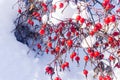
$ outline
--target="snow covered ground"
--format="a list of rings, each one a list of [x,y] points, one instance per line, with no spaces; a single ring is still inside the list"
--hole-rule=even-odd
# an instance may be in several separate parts
[[[26,54],[26,53],[28,50],[27,46],[24,45],[16,41],[16,40],[13,33],[10,32],[14,29],[14,26],[13,21],[16,17],[16,8],[12,9],[12,5],[14,5],[15,1],[16,0],[0,0],[0,80],[34,80],[36,76],[33,75],[36,74],[37,68],[38,70],[38,67],[36,63],[34,63],[34,60],[29,58]]]
[[[36,75],[40,75],[41,74],[40,71],[40,67],[35,61],[35,59],[31,58],[28,56],[26,54],[28,50],[28,47],[17,41],[16,40],[13,33],[10,32],[15,28],[13,22],[16,17],[16,10],[17,8],[12,9],[12,5],[14,5],[15,1],[16,0],[0,0],[0,80],[40,80],[40,77]],[[43,78],[42,80],[44,80]]]
[[[12,5],[14,5],[17,0],[0,0],[0,80],[50,80],[49,76],[44,74],[44,68],[45,66],[51,58],[48,57],[50,56],[43,55],[45,56],[40,58],[42,59],[36,59],[31,56],[26,55],[27,51],[29,50],[27,46],[17,41],[13,33],[11,32],[15,27],[13,23],[17,15],[16,10],[17,12],[17,8],[15,5],[14,9],[12,9]],[[76,64],[71,66],[72,70],[69,74],[69,71],[65,71],[64,73],[60,73],[63,80],[84,80],[84,77],[80,71],[78,71],[79,69],[80,68],[76,67]],[[93,80],[91,76],[94,74],[89,74],[90,78],[87,80]],[[118,70],[116,73],[119,74]],[[118,79],[119,80],[120,80],[120,78]],[[82,70],[81,68],[80,70]],[[73,75],[75,76],[72,76]]]
[[[49,76],[44,74],[44,68],[48,62],[48,61],[52,59],[47,56],[41,57],[41,59],[36,59],[26,54],[28,50],[29,50],[27,46],[17,41],[12,31],[15,27],[13,23],[17,15],[16,10],[17,12],[17,6],[14,7],[14,9],[12,9],[12,5],[14,5],[15,4],[17,0],[0,0],[0,80],[50,80]],[[62,78],[66,80],[72,80],[70,79],[77,80],[77,78],[81,78],[82,77],[78,75],[81,74],[76,68],[76,66],[73,66],[73,72],[72,70],[70,74],[66,74],[70,72],[61,73]],[[74,73],[76,73],[76,75],[74,76],[70,76],[74,74]]]

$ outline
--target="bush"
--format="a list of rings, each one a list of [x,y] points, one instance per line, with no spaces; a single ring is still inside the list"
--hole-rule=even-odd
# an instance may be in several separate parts
[[[37,52],[36,55],[37,56],[44,53],[50,54],[54,56],[56,56],[55,57],[52,62],[50,62],[48,66],[46,68],[46,73],[47,73],[52,76],[52,75],[57,73],[53,70],[57,68],[58,68],[63,71],[67,68],[69,68],[70,64],[67,60],[68,58],[74,61],[78,64],[80,63],[81,57],[83,57],[85,63],[83,73],[84,74],[86,78],[89,73],[86,67],[89,61],[90,64],[94,66],[94,74],[95,72],[94,78],[99,78],[99,80],[113,80],[114,76],[114,69],[115,67],[120,68],[120,63],[119,59],[120,53],[120,37],[119,39],[120,31],[119,25],[120,19],[120,11],[119,4],[120,2],[115,2],[118,0],[102,0],[104,1],[98,0],[80,0],[82,1],[76,0],[48,0],[44,1],[40,0],[41,1],[35,0],[24,0],[26,1],[22,1],[18,2],[19,6],[18,11],[19,15],[15,22],[16,25],[15,32],[16,39],[21,42],[28,45],[29,48]],[[58,73],[57,76],[54,80],[62,80],[59,75]],[[84,53],[84,54],[81,55],[80,49],[83,49]],[[55,65],[55,67],[52,66]]]

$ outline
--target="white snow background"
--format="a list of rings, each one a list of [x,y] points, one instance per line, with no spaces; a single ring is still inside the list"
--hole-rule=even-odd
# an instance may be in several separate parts
[[[41,57],[40,58],[40,59],[35,58],[26,54],[28,50],[29,50],[27,46],[17,41],[14,35],[15,34],[10,32],[15,28],[15,27],[13,23],[17,16],[17,6],[13,7],[15,8],[13,10],[12,7],[16,2],[18,0],[0,0],[0,80],[50,80],[49,76],[47,75],[45,75],[44,69],[47,64],[50,60],[52,60],[49,55],[45,55]],[[80,65],[81,67],[76,67],[76,64],[71,64],[71,71],[60,72],[60,75],[63,80],[86,80],[82,74],[82,67],[83,67],[81,63]],[[116,76],[119,77],[118,79],[116,80],[120,80],[120,78],[119,73],[120,75],[120,70],[116,70]],[[89,76],[88,80],[93,80],[91,76],[94,74],[90,73],[90,71],[88,76]],[[54,75],[53,77],[55,77]],[[82,51],[81,52],[82,54]]]

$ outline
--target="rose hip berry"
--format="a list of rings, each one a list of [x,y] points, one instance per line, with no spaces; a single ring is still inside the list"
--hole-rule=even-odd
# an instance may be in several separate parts
[[[67,40],[67,46],[70,47],[72,46],[73,42],[73,40]]]
[[[88,70],[84,69],[83,72],[83,73],[86,77],[88,74]]]
[[[89,60],[89,57],[88,56],[84,56],[84,61],[88,62],[87,61]]]
[[[64,6],[65,5],[61,2],[59,5],[59,8],[63,8]]]

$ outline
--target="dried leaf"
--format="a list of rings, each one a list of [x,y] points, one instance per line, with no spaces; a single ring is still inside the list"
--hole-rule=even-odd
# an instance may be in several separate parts
[[[34,4],[31,4],[29,10],[30,11],[34,8],[35,8]]]
[[[104,67],[105,69],[104,64],[102,61],[99,63],[98,62],[98,67],[103,71],[104,71]]]

